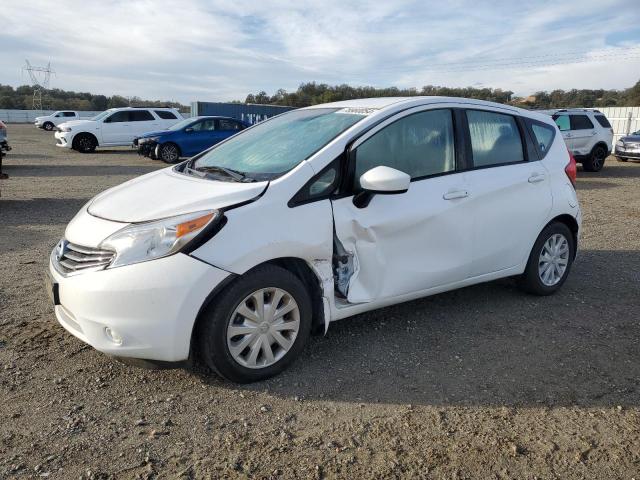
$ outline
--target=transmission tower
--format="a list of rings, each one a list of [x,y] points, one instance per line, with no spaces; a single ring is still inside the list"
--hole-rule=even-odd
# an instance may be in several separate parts
[[[34,89],[33,94],[33,110],[42,110],[42,93],[48,89],[51,75],[56,73],[51,69],[50,62],[49,62],[46,67],[38,67],[32,66],[28,60],[25,60],[26,64],[22,69],[27,71],[30,77],[32,85]]]

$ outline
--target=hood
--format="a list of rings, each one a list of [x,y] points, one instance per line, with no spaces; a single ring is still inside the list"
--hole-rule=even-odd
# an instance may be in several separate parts
[[[163,130],[159,131],[154,131],[145,133],[137,138],[147,138],[157,136],[161,136],[166,135],[172,133],[174,133],[174,131],[166,130]]]
[[[170,167],[134,179],[101,193],[93,199],[88,208],[89,214],[108,220],[128,223],[149,221],[203,210],[220,208],[251,200],[261,194],[267,188],[268,182],[243,183],[218,181],[193,177],[176,172]]]
[[[635,135],[631,134],[633,135],[627,135],[620,138],[619,140],[621,140],[624,142],[640,142],[640,135]]]
[[[97,123],[93,120],[87,119],[83,120],[73,120],[64,122],[58,125],[58,127],[66,126],[67,127],[71,127],[81,125],[93,125]]]

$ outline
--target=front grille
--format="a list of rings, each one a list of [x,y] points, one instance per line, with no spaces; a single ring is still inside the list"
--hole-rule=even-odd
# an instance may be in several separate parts
[[[637,149],[640,148],[640,143],[632,142],[628,142],[623,145],[627,148],[633,149]]]
[[[107,267],[112,261],[115,256],[115,252],[109,250],[105,250],[77,245],[63,239],[58,245],[53,253],[54,261],[59,271],[64,274],[69,274],[78,273],[84,271],[90,271],[101,270]]]

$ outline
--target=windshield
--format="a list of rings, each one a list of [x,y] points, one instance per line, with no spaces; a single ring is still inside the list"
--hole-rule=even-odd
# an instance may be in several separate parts
[[[168,128],[168,130],[175,131],[180,130],[185,127],[194,122],[196,120],[193,118],[189,118],[182,120]]]
[[[99,120],[103,118],[109,114],[112,113],[110,110],[106,110],[106,111],[100,113],[92,118],[91,120],[95,121]]]
[[[304,160],[308,158],[340,134],[363,118],[363,114],[349,113],[333,108],[317,108],[319,109],[296,110],[278,116],[257,125],[233,137],[191,162],[190,169],[203,170],[221,168],[235,171],[254,179],[272,179],[290,170]]]

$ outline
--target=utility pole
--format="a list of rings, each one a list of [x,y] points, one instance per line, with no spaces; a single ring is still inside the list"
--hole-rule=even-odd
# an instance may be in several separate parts
[[[25,60],[25,65],[22,69],[27,71],[31,80],[32,85],[34,89],[33,94],[33,110],[43,110],[42,99],[42,92],[48,90],[50,79],[52,73],[55,74],[51,67],[49,62],[46,67],[38,67],[32,66],[28,60]],[[41,82],[39,76],[43,77]]]

